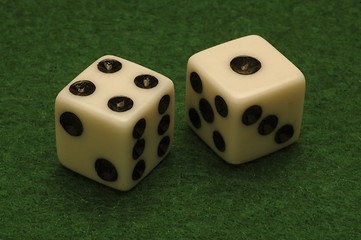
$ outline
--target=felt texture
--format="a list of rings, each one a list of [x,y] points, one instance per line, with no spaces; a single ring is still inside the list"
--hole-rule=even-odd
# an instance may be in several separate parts
[[[361,239],[361,126],[361,69],[360,65],[361,5],[359,1],[250,1],[177,1],[173,0],[127,1],[74,1],[0,0],[0,82],[0,239]],[[130,192],[119,192],[81,176],[61,166],[56,155],[54,120],[54,104],[57,93],[69,82],[94,61],[105,54],[112,54],[145,66],[174,80],[176,97],[175,113],[176,117],[174,141],[170,155]],[[289,147],[249,163],[236,166],[229,165],[219,158],[190,130],[185,120],[185,79],[187,59],[195,53],[223,42],[255,33],[265,38],[298,67],[306,76],[306,94],[302,129],[300,139]]]

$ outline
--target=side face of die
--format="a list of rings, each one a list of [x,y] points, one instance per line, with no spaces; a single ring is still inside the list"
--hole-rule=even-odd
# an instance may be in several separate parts
[[[188,61],[186,87],[186,114],[188,123],[191,127],[209,147],[228,163],[237,164],[250,161],[285,147],[296,141],[300,133],[303,110],[305,89],[305,79],[300,70],[296,67],[283,55],[264,39],[256,35],[252,35],[221,44],[193,55]]]
[[[137,64],[115,56],[108,55],[102,57],[93,63],[65,87],[58,95],[55,102],[55,118],[57,151],[59,160],[64,166],[80,174],[118,190],[129,190],[148,174],[169,152],[173,137],[174,121],[174,86],[171,80],[160,74]]]

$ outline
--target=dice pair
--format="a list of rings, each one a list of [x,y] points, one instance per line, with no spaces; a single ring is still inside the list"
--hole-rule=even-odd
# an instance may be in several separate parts
[[[87,68],[64,88],[57,96],[55,106],[56,137],[58,158],[64,166],[89,178],[119,190],[129,190],[148,174],[168,153],[172,144],[174,124],[174,86],[171,80],[160,74],[137,64],[114,56],[103,56]],[[296,141],[300,133],[305,89],[305,80],[303,74],[288,60],[263,38],[253,35],[227,42],[195,54],[188,60],[186,87],[186,117],[190,126],[210,148],[228,163],[238,164],[255,159],[287,146]]]

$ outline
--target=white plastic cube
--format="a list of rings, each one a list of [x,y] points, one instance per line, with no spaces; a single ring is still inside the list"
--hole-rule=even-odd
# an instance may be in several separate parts
[[[285,147],[296,141],[300,133],[304,102],[305,88],[305,78],[299,69],[269,43],[259,36],[252,35],[227,42],[202,51],[190,57],[187,69],[186,92],[186,109],[187,121],[196,134],[216,153],[227,162],[233,164],[238,164],[250,161]]]
[[[148,174],[168,153],[173,140],[174,118],[174,86],[171,80],[160,74],[137,64],[115,56],[108,55],[102,57],[93,63],[65,87],[57,96],[55,106],[56,143],[59,161],[66,167],[80,174],[113,188],[120,190],[129,190]]]

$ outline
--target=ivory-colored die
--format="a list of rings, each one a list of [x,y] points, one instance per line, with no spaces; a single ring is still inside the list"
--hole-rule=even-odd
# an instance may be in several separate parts
[[[305,88],[305,78],[299,69],[262,37],[251,35],[227,42],[205,50],[191,56],[188,62],[186,85],[186,114],[189,125],[210,148],[228,163],[238,164],[250,161],[283,148],[295,142],[298,138],[300,133],[304,102]]]
[[[108,55],[98,59],[66,86],[57,96],[55,106],[56,143],[59,161],[66,167],[82,175],[113,188],[120,190],[129,190],[147,175],[168,153],[173,140],[174,118],[174,86],[171,80],[156,72],[137,64],[115,56]]]

